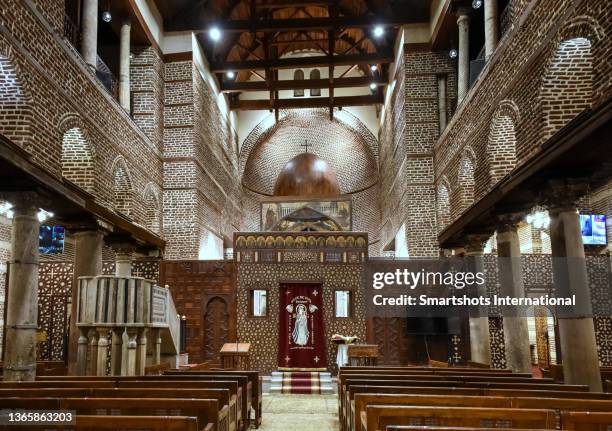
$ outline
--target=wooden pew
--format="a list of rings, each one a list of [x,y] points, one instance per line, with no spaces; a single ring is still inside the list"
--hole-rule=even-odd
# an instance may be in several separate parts
[[[196,417],[174,416],[138,416],[78,415],[76,421],[76,425],[28,425],[27,429],[22,425],[10,425],[0,426],[0,430],[13,431],[35,431],[39,430],[50,431],[63,431],[67,430],[84,431],[115,431],[119,429],[123,431],[141,431],[145,429],[148,431],[202,431],[198,429],[198,421]],[[213,424],[207,424],[204,431],[213,431]]]
[[[421,394],[436,395],[475,396],[532,398],[538,400],[553,398],[557,399],[562,398],[586,400],[602,400],[612,402],[612,394],[585,392],[553,391],[525,390],[489,389],[475,388],[422,387],[388,386],[352,385],[348,388],[348,410],[344,419],[346,426],[344,429],[348,429],[350,423],[355,423],[357,417],[359,417],[356,411],[355,399],[355,395],[360,394],[392,394],[417,395]],[[564,405],[557,401],[556,405]],[[543,405],[546,400],[542,401]]]
[[[258,371],[218,370],[220,369],[202,370],[191,370],[168,370],[164,375],[205,375],[209,374],[234,375],[246,375],[249,380],[251,388],[249,404],[253,407],[255,414],[253,425],[257,428],[261,425],[262,417],[262,382]],[[249,420],[250,418],[250,410],[249,412]]]
[[[362,374],[358,375],[341,375],[338,382],[339,402],[339,417],[341,426],[347,422],[347,418],[349,414],[350,399],[348,397],[346,388],[352,384],[359,385],[397,386],[448,387],[461,387],[487,389],[527,389],[565,391],[574,391],[587,392],[589,387],[582,385],[562,385],[554,384],[538,379],[527,379],[527,383],[523,383],[524,379],[520,378],[515,382],[506,378],[497,378],[493,377],[489,380],[477,378],[475,382],[468,376],[453,376],[454,380],[450,380],[446,377],[435,379],[435,376],[419,376],[415,377],[410,375],[399,375],[377,374],[371,375]],[[426,377],[430,378],[434,380],[418,380]]]
[[[228,428],[221,428],[218,419],[219,406],[217,400],[201,399],[168,399],[154,398],[141,400],[132,398],[3,398],[2,403],[3,408],[26,410],[73,410],[77,416],[81,415],[110,414],[122,416],[149,415],[153,412],[158,412],[162,416],[187,416],[197,418],[198,430],[202,431],[207,429],[209,423],[213,424],[212,431],[222,431]]]
[[[354,370],[397,370],[428,371],[435,372],[442,371],[451,372],[455,371],[468,372],[474,372],[478,373],[487,372],[498,373],[515,374],[509,369],[488,369],[469,367],[444,367],[444,368],[424,366],[348,366],[340,367],[339,372]],[[515,373],[521,375],[532,375],[529,373]]]
[[[589,387],[578,385],[571,385],[539,384],[535,378],[533,383],[518,383],[518,384],[502,382],[498,383],[494,381],[490,382],[476,382],[456,380],[452,381],[446,380],[422,381],[416,380],[403,380],[402,376],[395,379],[390,379],[385,376],[380,380],[381,376],[377,375],[375,376],[365,376],[366,378],[361,380],[353,379],[354,376],[348,376],[344,382],[339,382],[338,386],[339,400],[339,417],[341,429],[346,430],[349,423],[349,417],[351,406],[351,391],[346,389],[353,385],[362,386],[372,385],[377,386],[431,387],[452,388],[470,388],[484,390],[488,389],[525,390],[556,391],[561,392],[565,391],[582,392],[587,392]],[[377,380],[367,379],[370,377]]]
[[[2,399],[11,397],[30,398],[50,397],[55,398],[134,398],[138,399],[149,398],[172,398],[195,399],[217,399],[220,407],[219,416],[220,429],[235,430],[238,422],[236,417],[235,398],[230,405],[230,393],[228,389],[221,389],[151,388],[104,388],[100,389],[88,388],[47,388],[25,389],[0,389],[0,405],[2,405]],[[223,425],[225,421],[228,425]]]
[[[593,413],[589,412],[566,412],[561,415],[562,430],[578,430],[582,431],[586,430],[591,431],[608,431],[612,425],[612,413],[603,413],[597,412]]]
[[[416,405],[467,407],[486,407],[528,409],[547,409],[554,410],[559,414],[564,411],[597,411],[608,412],[612,411],[612,400],[557,399],[553,398],[531,398],[509,397],[469,396],[447,395],[423,395],[401,394],[370,394],[356,393],[354,400],[355,412],[353,422],[350,429],[360,429],[356,421],[366,410],[366,406],[377,405],[397,405],[418,406]]]
[[[163,375],[165,371],[169,370],[171,367],[170,363],[166,362],[154,365],[146,366],[144,371],[145,375]]]
[[[195,386],[190,384],[186,387],[198,387],[208,381],[223,382],[237,382],[238,388],[235,392],[237,394],[236,403],[236,407],[239,413],[239,429],[247,431],[249,424],[248,418],[249,410],[249,406],[248,401],[250,397],[248,390],[249,386],[249,382],[247,377],[243,375],[219,374],[195,374],[193,375],[180,375],[126,376],[63,376],[57,377],[49,376],[40,378],[40,382],[49,382],[58,380],[62,381],[71,382],[80,381],[85,378],[88,381],[105,381],[127,382],[131,381],[144,382],[175,381],[174,386],[180,387],[189,382],[202,382]],[[146,383],[147,387],[155,387],[157,386]],[[174,385],[167,385],[163,387],[170,387]]]
[[[442,426],[416,425],[388,425],[386,428],[387,431],[500,431],[500,428],[492,428],[470,427],[458,427],[454,426],[450,427]],[[503,428],[503,431],[546,431],[542,429],[534,429]]]
[[[479,427],[492,425],[497,426],[502,424],[507,427],[528,428],[555,429],[557,423],[554,411],[542,409],[522,409],[475,407],[422,406],[396,406],[377,405],[367,406],[364,419],[366,424],[361,431],[372,431],[385,430],[387,425],[393,425],[414,424],[416,420],[427,421],[427,425],[442,426],[448,426]]]

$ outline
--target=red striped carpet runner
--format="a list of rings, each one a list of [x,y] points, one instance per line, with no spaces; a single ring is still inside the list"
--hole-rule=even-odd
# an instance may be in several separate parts
[[[281,393],[284,394],[321,394],[320,374],[317,372],[283,372],[282,386]]]

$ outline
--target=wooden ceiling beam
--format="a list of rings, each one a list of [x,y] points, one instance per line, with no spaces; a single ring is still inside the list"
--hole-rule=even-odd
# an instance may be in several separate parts
[[[220,73],[230,71],[256,70],[298,68],[302,67],[306,68],[311,67],[328,67],[330,64],[334,66],[369,64],[384,64],[393,62],[394,58],[392,54],[378,53],[365,54],[360,54],[325,56],[298,57],[262,60],[230,61],[216,62],[210,63],[210,70],[214,73]]]
[[[230,101],[230,110],[240,111],[292,109],[319,108],[337,107],[358,106],[369,106],[383,103],[383,99],[382,94],[375,94],[372,95],[334,97],[332,103],[329,97],[298,98],[284,99],[278,99],[274,101],[274,106],[270,108],[270,100],[238,100]]]
[[[193,24],[192,28],[200,30],[196,32],[205,33],[209,27],[217,26],[223,33],[264,32],[286,32],[303,30],[306,31],[326,31],[341,28],[370,28],[380,24],[384,27],[397,27],[407,22],[407,19],[403,19],[390,17],[380,17],[369,15],[361,15],[359,16],[345,16],[334,18],[329,17],[280,19],[246,20],[206,21]]]
[[[299,7],[306,7],[319,6],[324,7],[330,4],[330,0],[318,0],[304,1],[282,0],[275,0],[274,3],[261,3],[256,5],[256,9],[277,9]]]

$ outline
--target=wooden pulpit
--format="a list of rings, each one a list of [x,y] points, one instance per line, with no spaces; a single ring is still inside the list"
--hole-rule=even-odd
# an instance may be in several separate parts
[[[250,360],[249,355],[250,347],[250,343],[225,343],[220,351],[220,355],[221,365],[223,369],[246,370],[250,370]]]
[[[379,348],[377,344],[348,344],[348,358],[349,366],[376,366],[378,356]]]

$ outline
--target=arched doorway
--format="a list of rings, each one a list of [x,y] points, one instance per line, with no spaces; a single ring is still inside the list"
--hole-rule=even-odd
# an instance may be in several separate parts
[[[228,341],[229,335],[229,317],[228,306],[225,300],[217,296],[211,299],[207,304],[204,316],[204,327],[203,356],[205,361],[219,362],[219,352],[222,346]]]

